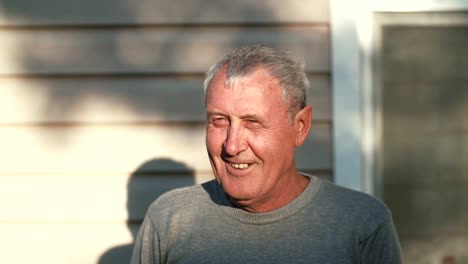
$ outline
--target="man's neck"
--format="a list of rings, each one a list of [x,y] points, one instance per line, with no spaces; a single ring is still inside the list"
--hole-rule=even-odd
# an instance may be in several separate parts
[[[247,204],[241,201],[237,201],[231,198],[228,199],[237,207],[249,212],[256,213],[263,213],[272,211],[280,208],[285,206],[291,202],[304,192],[309,183],[310,179],[302,175],[297,171],[291,179],[286,179],[283,189],[279,191],[279,195],[272,197],[263,201],[259,201],[251,204]]]

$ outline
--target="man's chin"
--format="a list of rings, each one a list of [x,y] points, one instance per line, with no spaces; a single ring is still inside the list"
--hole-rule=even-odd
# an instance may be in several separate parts
[[[245,186],[233,186],[231,182],[231,184],[227,183],[223,184],[225,185],[221,184],[221,185],[224,191],[231,201],[235,201],[236,204],[244,205],[245,204],[249,204],[249,201],[251,201],[256,198],[258,192],[256,192],[252,187],[251,189],[252,186],[249,188]]]

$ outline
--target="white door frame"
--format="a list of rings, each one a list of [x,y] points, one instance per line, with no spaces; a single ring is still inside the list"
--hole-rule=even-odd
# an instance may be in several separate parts
[[[331,18],[331,34],[332,50],[331,54],[333,121],[333,128],[334,182],[340,185],[375,195],[374,159],[376,136],[375,130],[376,126],[372,98],[373,69],[372,68],[373,14],[377,12],[413,12],[436,11],[468,11],[468,0],[359,0],[355,1],[343,0],[330,0]]]

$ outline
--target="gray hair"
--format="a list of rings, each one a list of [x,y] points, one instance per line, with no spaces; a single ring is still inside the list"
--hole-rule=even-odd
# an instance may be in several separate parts
[[[296,113],[306,105],[306,100],[309,87],[309,81],[304,71],[304,65],[303,61],[298,61],[294,59],[286,52],[261,45],[257,45],[249,47],[243,47],[232,50],[211,67],[205,75],[204,85],[205,95],[215,75],[225,66],[227,67],[225,85],[229,86],[253,73],[258,69],[263,68],[267,69],[272,76],[277,78],[282,89],[282,96],[285,101],[289,103],[288,109],[292,114]]]

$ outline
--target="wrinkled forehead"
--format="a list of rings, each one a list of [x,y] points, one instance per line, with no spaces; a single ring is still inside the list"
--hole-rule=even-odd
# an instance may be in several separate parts
[[[229,76],[229,68],[225,65],[214,75],[205,92],[205,106],[207,105],[208,97],[213,89],[217,89],[221,88],[226,89],[235,89],[233,90],[247,89],[256,90],[261,93],[268,93],[269,97],[265,98],[269,101],[275,101],[288,105],[290,103],[286,94],[280,83],[279,79],[273,75],[268,68],[259,66],[251,70]]]
[[[281,93],[276,87],[276,83],[269,79],[263,73],[259,72],[250,77],[239,81],[229,86],[224,85],[225,81],[224,78],[217,78],[213,80],[213,83],[206,96],[206,102],[205,109],[208,115],[218,114],[233,117],[242,118],[248,116],[259,120],[261,119],[266,121],[279,120],[286,115],[287,109],[287,105],[283,103]]]

